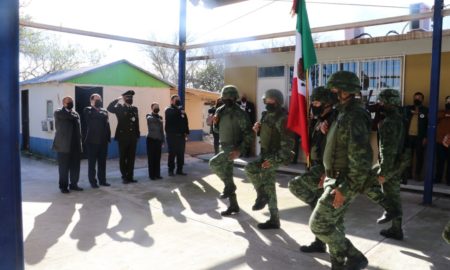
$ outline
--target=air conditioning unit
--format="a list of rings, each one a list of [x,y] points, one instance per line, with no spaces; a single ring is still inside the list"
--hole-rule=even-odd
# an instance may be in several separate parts
[[[431,29],[431,20],[432,19],[428,18],[427,19],[415,20],[411,21],[410,24],[410,30],[412,31],[417,30],[430,31]],[[430,11],[430,7],[423,3],[416,3],[410,5],[410,15],[418,14]]]
[[[41,121],[42,131],[51,132],[54,130],[54,120],[52,119],[49,119]]]

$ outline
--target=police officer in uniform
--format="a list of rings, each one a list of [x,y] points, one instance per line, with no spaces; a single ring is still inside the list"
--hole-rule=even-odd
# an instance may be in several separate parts
[[[327,134],[329,126],[333,123],[336,117],[336,112],[334,108],[337,98],[330,90],[324,87],[318,87],[312,90],[311,101],[311,110],[315,121],[310,121],[310,129],[311,159],[312,167],[308,172],[296,177],[289,182],[289,188],[292,194],[309,205],[313,210],[316,205],[317,201],[323,193],[323,182],[325,174],[325,170],[323,166],[323,152],[325,148]],[[301,246],[300,251],[308,253],[313,252],[318,252],[322,253],[326,251],[326,244],[316,237],[315,241],[308,245]]]
[[[137,182],[137,180],[133,179],[134,173],[134,167],[137,143],[140,136],[139,122],[138,111],[137,107],[133,106],[133,97],[136,93],[132,90],[128,90],[120,97],[111,102],[107,108],[108,111],[116,115],[118,122],[115,134],[115,140],[118,142],[120,159],[120,170],[122,175],[123,183],[126,184]],[[119,103],[123,99],[123,104]]]
[[[221,99],[224,104],[216,110],[214,117],[213,124],[214,131],[219,134],[220,152],[211,159],[209,163],[212,171],[224,182],[225,186],[220,198],[228,198],[230,203],[228,209],[220,213],[223,216],[229,216],[240,211],[236,196],[236,186],[233,180],[233,161],[244,151],[251,145],[253,139],[249,117],[236,103],[239,96],[236,86],[228,85],[221,90]]]
[[[364,269],[368,264],[368,260],[345,236],[343,228],[344,216],[348,207],[358,193],[363,191],[365,183],[369,179],[372,162],[372,151],[370,143],[371,120],[369,114],[355,97],[360,91],[360,82],[356,74],[346,71],[338,71],[329,78],[327,87],[337,92],[340,103],[337,107],[338,113],[337,118],[331,126],[327,138],[323,158],[325,171],[324,192],[318,201],[310,218],[310,228],[315,235],[329,246],[332,269]]]
[[[83,112],[86,125],[86,136],[85,141],[88,157],[88,176],[90,184],[94,188],[98,188],[96,176],[96,162],[98,165],[98,169],[97,173],[98,181],[101,186],[111,186],[106,180],[106,163],[108,144],[110,142],[111,134],[108,113],[102,106],[102,100],[101,96],[97,94],[93,94],[90,98],[91,106],[86,107]]]
[[[258,159],[248,164],[245,169],[248,178],[252,183],[257,193],[257,198],[252,208],[254,211],[263,209],[268,204],[270,215],[270,219],[264,223],[259,223],[257,228],[264,229],[276,229],[280,228],[280,222],[277,204],[276,187],[275,188],[276,178],[276,170],[280,165],[290,163],[293,155],[292,149],[294,144],[293,134],[287,130],[286,126],[287,120],[287,113],[283,106],[283,95],[278,89],[270,89],[265,92],[263,99],[267,109],[262,114],[260,122],[256,122],[253,128],[260,138],[261,152]]]

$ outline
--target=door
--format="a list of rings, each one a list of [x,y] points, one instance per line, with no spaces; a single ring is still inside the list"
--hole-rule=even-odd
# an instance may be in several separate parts
[[[29,90],[23,90],[21,93],[21,111],[22,139],[22,150],[24,150],[28,151],[30,148],[30,138],[29,117]]]
[[[90,102],[90,96],[95,93],[95,94],[99,94],[102,98],[103,100],[103,87],[78,86],[76,86],[75,89],[75,109],[79,114],[80,115],[81,127],[83,147],[83,149],[86,149],[84,142],[85,141],[86,131],[86,123],[84,120],[83,112],[84,108],[91,105]],[[87,155],[85,150],[82,155],[82,158],[87,158]]]

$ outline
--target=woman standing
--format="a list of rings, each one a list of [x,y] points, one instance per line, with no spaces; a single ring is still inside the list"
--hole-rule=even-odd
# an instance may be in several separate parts
[[[164,137],[163,125],[162,118],[159,114],[160,109],[158,103],[152,103],[151,107],[152,113],[146,116],[148,128],[147,142],[147,151],[148,163],[149,177],[151,180],[155,180],[162,179],[160,172],[161,149],[162,149]]]

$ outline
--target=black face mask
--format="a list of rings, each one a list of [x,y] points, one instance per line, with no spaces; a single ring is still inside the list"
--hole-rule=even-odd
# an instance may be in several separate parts
[[[158,114],[160,111],[160,109],[158,108],[154,109],[153,112],[154,114]]]
[[[231,99],[226,99],[222,100],[225,105],[225,106],[230,107],[234,105],[235,101]]]
[[[266,110],[270,112],[271,112],[275,111],[277,107],[276,104],[271,103],[267,103],[269,104],[266,104]]]
[[[323,113],[324,109],[322,106],[318,107],[314,106],[312,106],[312,109],[311,109],[314,116],[319,116]]]
[[[180,106],[181,105],[181,101],[180,100],[176,100],[175,102],[175,106]]]
[[[450,103],[446,103],[445,105],[445,109],[448,110],[450,110]]]
[[[417,108],[418,107],[422,105],[422,101],[417,99],[414,100],[414,104]]]
[[[97,108],[101,108],[102,106],[102,101],[100,100],[96,100],[94,104],[95,107]]]
[[[72,110],[74,106],[73,102],[69,102],[66,104],[66,108],[69,110]]]
[[[242,98],[241,101],[241,102],[246,103],[247,99],[246,98]]]
[[[128,98],[124,100],[125,102],[126,103],[130,105],[134,104],[133,103],[133,99],[132,98]]]

